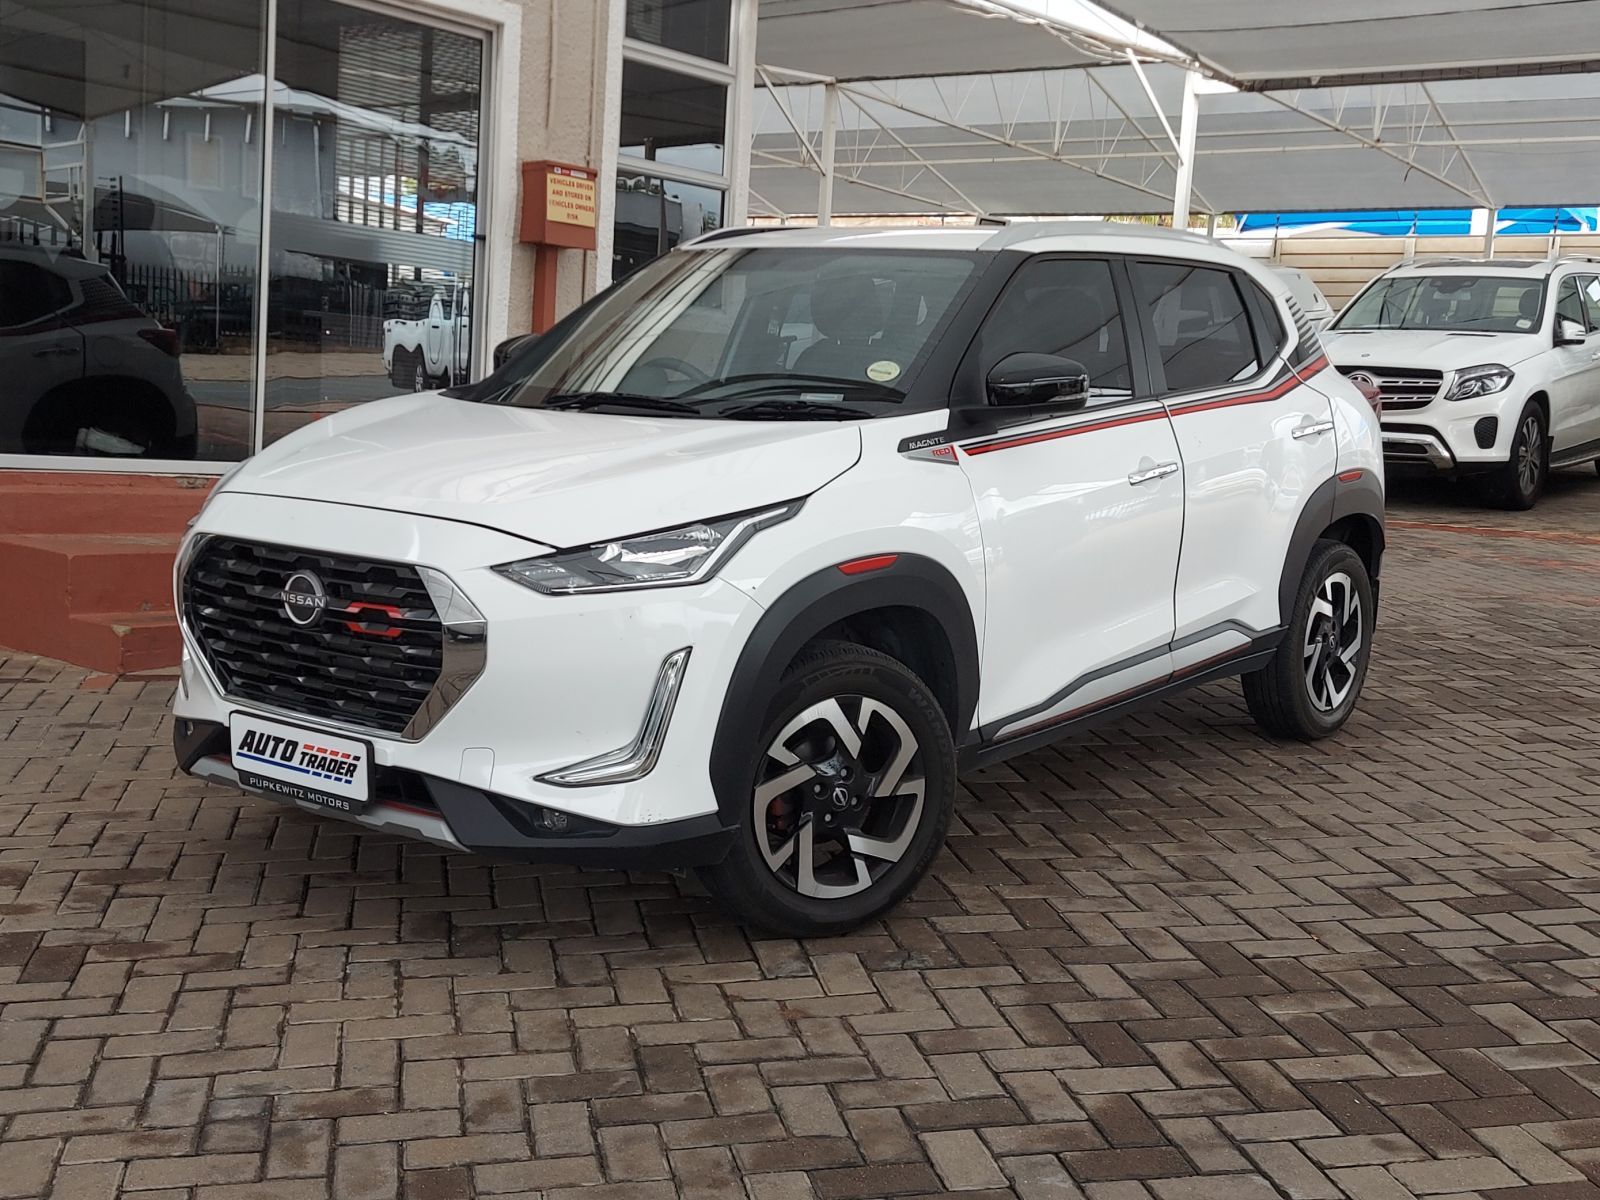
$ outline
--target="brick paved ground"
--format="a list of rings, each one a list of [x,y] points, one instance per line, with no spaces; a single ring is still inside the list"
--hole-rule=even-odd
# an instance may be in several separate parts
[[[673,880],[503,866],[370,835],[171,776],[164,682],[112,681],[16,655],[0,664],[0,1197],[268,1200],[538,1196],[606,1200],[735,1196],[771,1200],[941,1194],[1059,1200],[1231,1200],[1477,1196],[1553,1200],[1600,1196],[1600,480],[1572,472],[1533,516],[1483,514],[1438,487],[1399,493],[1379,650],[1362,712],[1343,738],[1313,748],[1267,744],[1249,726],[1234,686],[1219,686],[1063,748],[970,778],[936,876],[884,926],[832,943],[755,940]]]

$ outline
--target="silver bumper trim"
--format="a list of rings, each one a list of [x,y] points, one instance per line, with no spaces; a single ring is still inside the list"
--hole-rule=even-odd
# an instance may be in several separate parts
[[[1423,460],[1436,469],[1447,470],[1456,466],[1456,460],[1441,438],[1432,434],[1405,432],[1392,432],[1384,429],[1382,436],[1385,458],[1396,463],[1414,463]],[[1415,450],[1392,453],[1391,446],[1415,447]]]
[[[685,647],[670,653],[662,662],[641,725],[634,739],[626,745],[538,777],[538,782],[569,788],[629,782],[642,778],[651,772],[658,761],[691,655],[691,648]]]
[[[312,805],[300,804],[263,792],[258,792],[243,785],[232,765],[213,758],[202,758],[193,765],[192,775],[237,788],[250,794],[301,810],[315,816],[340,819],[367,829],[427,841],[451,850],[465,852],[465,847],[455,839],[444,819],[393,807],[376,801],[365,814],[355,815],[342,813]]]

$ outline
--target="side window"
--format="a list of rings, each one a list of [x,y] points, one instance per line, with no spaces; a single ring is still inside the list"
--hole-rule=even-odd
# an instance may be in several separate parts
[[[29,325],[57,313],[70,301],[70,292],[63,280],[37,263],[0,258],[0,328],[11,328]]]
[[[1569,276],[1560,283],[1557,294],[1556,315],[1558,321],[1569,321],[1577,324],[1587,332],[1592,332],[1595,327],[1590,320],[1590,314],[1580,289],[1580,278],[1576,276]]]
[[[1254,280],[1248,280],[1245,285],[1252,292],[1264,325],[1257,325],[1257,339],[1260,344],[1261,358],[1271,360],[1283,347],[1288,337],[1281,315],[1280,304]],[[1291,311],[1296,310],[1300,307],[1290,298]]]
[[[1587,327],[1591,332],[1600,331],[1600,278],[1593,276],[1585,276],[1581,278],[1580,289],[1583,295],[1588,318]]]
[[[1223,386],[1258,374],[1261,364],[1246,310],[1233,275],[1224,270],[1177,262],[1138,262],[1130,264],[1142,301],[1147,306],[1169,391],[1186,391]]]
[[[1091,380],[1090,403],[1126,398],[1132,394],[1127,339],[1109,264],[1102,260],[1074,259],[1034,259],[1019,270],[983,327],[981,346],[984,370],[1013,353],[1046,353],[1082,362]]]

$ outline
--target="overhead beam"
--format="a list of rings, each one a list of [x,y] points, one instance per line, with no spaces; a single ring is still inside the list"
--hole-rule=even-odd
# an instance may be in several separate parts
[[[882,95],[858,90],[854,86],[841,84],[841,88],[856,98],[883,104],[907,114],[968,135],[976,139],[1006,146],[1028,156],[1060,164],[1143,194],[1165,201],[1171,199],[1166,193],[1140,183],[1134,182],[1009,137],[959,122]]]
[[[1338,87],[1481,80],[1589,73],[1600,73],[1600,58],[1590,57],[1553,62],[1466,65],[1390,68],[1371,71],[1241,79],[1229,78],[1241,91],[1263,92],[1313,90]]]

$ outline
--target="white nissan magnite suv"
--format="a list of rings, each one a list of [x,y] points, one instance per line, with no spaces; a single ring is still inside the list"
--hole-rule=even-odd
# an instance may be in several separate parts
[[[1079,222],[958,230],[730,231],[705,237],[648,265],[523,346],[479,385],[369,404],[322,420],[273,445],[219,485],[182,548],[175,579],[186,644],[174,739],[182,768],[312,811],[486,855],[617,868],[697,869],[711,891],[750,924],[798,936],[842,931],[885,912],[925,874],[950,825],[959,771],[994,762],[1205,680],[1242,674],[1249,710],[1270,734],[1309,740],[1338,731],[1357,702],[1369,658],[1384,537],[1381,438],[1373,407],[1328,362],[1279,278],[1199,237]]]
[[[1513,510],[1531,509],[1543,491],[1550,468],[1600,462],[1600,262],[1586,257],[1538,261],[1450,259],[1406,262],[1376,279],[1353,300],[1324,336],[1328,354],[1338,370],[1381,398],[1384,453],[1391,468],[1467,478],[1488,500]]]

